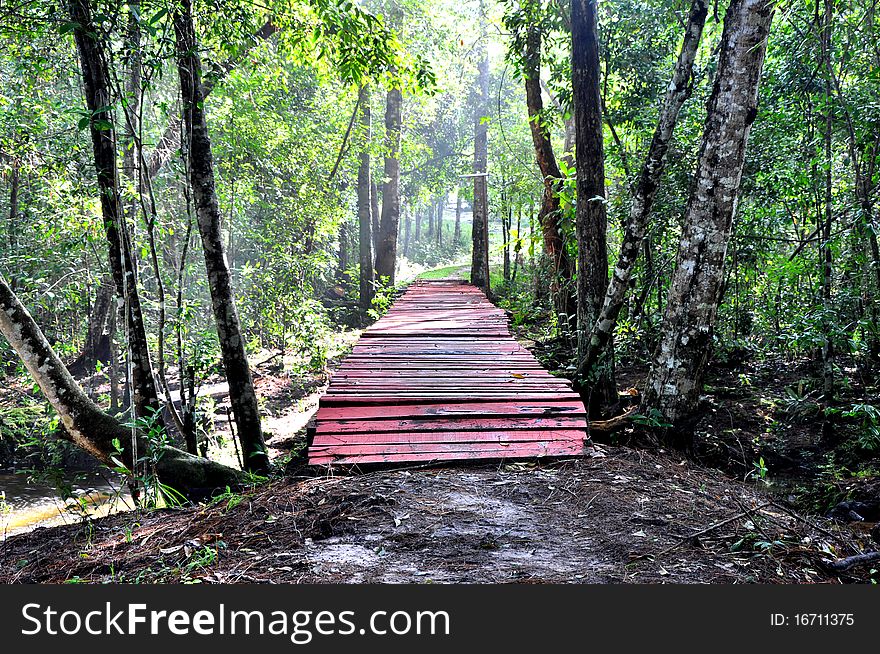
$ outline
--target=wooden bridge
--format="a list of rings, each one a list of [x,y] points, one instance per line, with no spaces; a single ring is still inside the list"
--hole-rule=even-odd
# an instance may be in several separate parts
[[[309,431],[308,463],[321,465],[417,462],[471,459],[511,459],[576,456],[584,454],[587,424],[584,405],[567,380],[550,375],[528,350],[513,340],[505,313],[490,303],[480,290],[459,280],[413,282],[384,317],[367,329],[333,377]]]

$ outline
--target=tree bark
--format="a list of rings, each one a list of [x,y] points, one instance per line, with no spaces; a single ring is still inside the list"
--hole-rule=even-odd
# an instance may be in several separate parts
[[[108,326],[108,320],[113,309],[113,295],[114,287],[111,279],[103,279],[99,285],[91,308],[87,330],[86,341],[80,354],[70,366],[69,370],[74,374],[94,372],[97,362],[109,363],[111,353],[109,337],[105,332]]]
[[[708,0],[693,0],[681,49],[660,112],[658,122],[634,191],[629,215],[615,268],[607,288],[599,315],[592,327],[585,352],[579,364],[578,373],[583,374],[595,364],[604,347],[612,337],[618,316],[624,304],[637,259],[645,238],[649,220],[666,161],[666,156],[681,108],[691,94],[694,62],[708,12]]]
[[[685,214],[675,269],[668,293],[659,342],[645,388],[642,407],[658,409],[675,428],[668,434],[675,444],[684,444],[679,437],[687,435],[697,409],[723,284],[723,268],[735,213],[750,128],[757,113],[758,90],[775,3],[770,0],[732,0],[726,13],[721,42],[718,68],[709,103],[693,188]]]
[[[373,254],[372,249],[372,217],[370,192],[371,180],[371,165],[369,147],[371,139],[371,113],[370,90],[366,84],[360,87],[359,96],[359,104],[361,108],[361,116],[362,136],[364,145],[360,155],[360,163],[358,171],[357,201],[358,207],[359,233],[359,260],[360,274],[359,297],[361,309],[367,311],[372,305],[374,286]]]
[[[455,219],[453,241],[454,248],[459,245],[461,238],[461,220],[462,202],[460,192],[458,195],[457,193]]]
[[[399,185],[399,157],[401,133],[402,96],[401,89],[393,88],[387,92],[385,120],[386,136],[386,151],[384,165],[384,176],[385,182],[382,195],[382,207],[380,225],[380,238],[376,263],[376,275],[381,281],[384,277],[390,285],[394,285],[397,251],[397,242],[400,210]]]
[[[411,212],[408,208],[404,210],[404,244],[403,253],[404,257],[408,257],[410,253],[411,242],[412,220]]]
[[[832,30],[832,9],[830,0],[825,0],[823,29],[820,36],[821,54],[826,74],[824,94],[825,114],[823,139],[824,151],[824,181],[822,209],[818,227],[821,232],[820,251],[822,275],[822,321],[823,343],[822,349],[823,381],[822,407],[827,410],[833,405],[835,393],[834,360],[835,352],[833,337],[833,304],[832,291],[833,269],[833,256],[831,242],[833,223],[833,147],[834,111],[832,105],[832,80],[833,74],[831,62]],[[834,426],[832,417],[826,410],[823,423],[823,438],[828,445],[834,445]]]
[[[7,227],[7,234],[9,250],[10,255],[15,255],[17,248],[17,227],[19,208],[20,170],[20,164],[16,159],[12,164],[10,183],[10,188],[9,211]]]
[[[443,233],[443,222],[446,197],[444,196],[439,199],[437,206],[437,244],[438,246],[442,245]]]
[[[604,167],[603,128],[600,89],[598,23],[595,0],[572,0],[571,14],[572,30],[572,80],[574,115],[576,134],[576,184],[577,188],[576,229],[578,244],[578,302],[577,325],[579,359],[586,351],[590,327],[599,315],[608,280],[608,264],[606,234],[607,224]],[[612,344],[608,342],[588,378],[576,378],[592,413],[596,415],[603,408],[616,405],[618,400],[616,387]]]
[[[188,170],[202,243],[218,336],[245,468],[253,472],[265,472],[268,468],[268,458],[263,438],[259,410],[235,303],[231,277],[225,254],[221,230],[221,220],[215,185],[213,158],[203,103],[204,98],[201,88],[202,71],[192,14],[191,0],[182,0],[180,8],[174,15],[178,65],[184,112],[184,122],[188,139]]]
[[[474,195],[472,217],[472,258],[470,278],[471,283],[489,294],[490,290],[488,239],[488,180],[487,171],[488,149],[488,126],[485,120],[489,113],[489,64],[488,51],[484,41],[486,37],[486,26],[483,1],[480,5],[481,40],[478,49],[478,76],[477,93],[474,111],[474,138],[473,185]]]
[[[378,187],[374,177],[371,176],[370,187],[370,198],[371,212],[372,230],[373,252],[374,259],[378,255],[380,235],[380,221],[381,215],[378,198],[379,194]]]
[[[122,447],[121,462],[131,470],[134,466],[133,455],[135,448],[139,456],[145,455],[150,445],[139,433],[132,437],[132,430],[104,412],[87,397],[68,372],[29,313],[14,294],[4,278],[0,275],[0,331],[17,353],[47,399],[59,415],[63,425],[62,436],[107,465],[116,465],[112,459],[117,449],[114,440]],[[158,480],[191,497],[208,495],[212,490],[240,484],[244,480],[238,471],[171,447],[163,447],[156,468]]]
[[[117,163],[116,138],[113,123],[111,87],[103,44],[98,40],[96,28],[93,24],[88,0],[69,0],[69,11],[75,25],[74,34],[82,70],[84,92],[88,109],[91,114],[90,131],[106,238],[109,246],[109,262],[120,307],[125,307],[129,356],[132,371],[131,388],[136,416],[149,416],[160,410],[140,301],[136,268],[132,257],[128,228],[123,216]]]
[[[575,265],[565,245],[559,195],[562,177],[552,145],[550,132],[543,115],[544,109],[540,77],[542,40],[543,36],[539,25],[529,25],[523,62],[525,81],[526,98],[530,129],[537,161],[543,180],[543,193],[538,218],[542,231],[544,249],[552,263],[553,279],[551,283],[551,291],[558,320],[566,333],[570,333],[575,321],[577,302],[576,289],[573,281]]]
[[[435,233],[435,210],[436,206],[433,202],[429,202],[427,207],[428,223],[427,228],[426,239],[430,242],[434,239]]]

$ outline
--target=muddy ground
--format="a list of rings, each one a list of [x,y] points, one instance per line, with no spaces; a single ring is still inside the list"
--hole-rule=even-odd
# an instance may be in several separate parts
[[[869,537],[821,518],[801,518],[757,484],[739,481],[665,453],[648,453],[622,447],[600,446],[589,458],[548,463],[406,469],[309,478],[286,477],[242,496],[232,496],[208,506],[117,515],[83,524],[35,531],[10,538],[0,546],[0,582],[182,582],[219,583],[265,582],[544,583],[798,583],[867,581],[870,565],[836,574],[825,568],[825,562],[859,553]]]

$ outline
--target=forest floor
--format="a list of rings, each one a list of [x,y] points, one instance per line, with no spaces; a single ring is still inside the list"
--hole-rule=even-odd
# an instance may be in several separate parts
[[[282,478],[244,495],[228,496],[208,506],[119,514],[82,524],[36,530],[7,539],[0,547],[0,582],[216,582],[480,582],[804,583],[866,580],[866,570],[832,575],[823,562],[861,552],[858,534],[831,521],[800,516],[756,485],[737,481],[667,454],[642,452],[627,448],[602,446],[589,458],[539,465],[531,463],[392,470],[350,475]]]
[[[870,565],[834,573],[826,564],[873,548],[868,530],[797,512],[784,495],[788,486],[775,487],[753,475],[736,476],[655,447],[641,448],[602,444],[581,460],[404,468],[392,470],[327,472],[305,468],[296,457],[287,465],[287,474],[244,494],[226,495],[208,506],[128,512],[60,527],[40,528],[0,542],[0,582],[189,582],[212,583],[255,582],[507,582],[774,583],[865,582],[878,576]],[[286,458],[303,448],[305,423],[325,378],[298,378],[262,371],[257,386],[274,420],[273,453]],[[702,427],[718,437],[714,451],[751,466],[746,448],[732,447],[728,428],[751,443],[772,434],[766,404],[718,393]],[[621,370],[621,379],[635,381],[641,370]],[[732,373],[716,381],[720,388],[741,375]]]

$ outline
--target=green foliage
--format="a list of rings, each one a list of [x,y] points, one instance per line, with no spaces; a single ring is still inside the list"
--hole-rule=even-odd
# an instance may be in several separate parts
[[[850,409],[842,412],[842,416],[848,418],[853,419],[857,422],[858,430],[856,437],[856,441],[859,447],[870,452],[875,452],[880,450],[880,409],[873,405],[869,404],[853,404]]]

